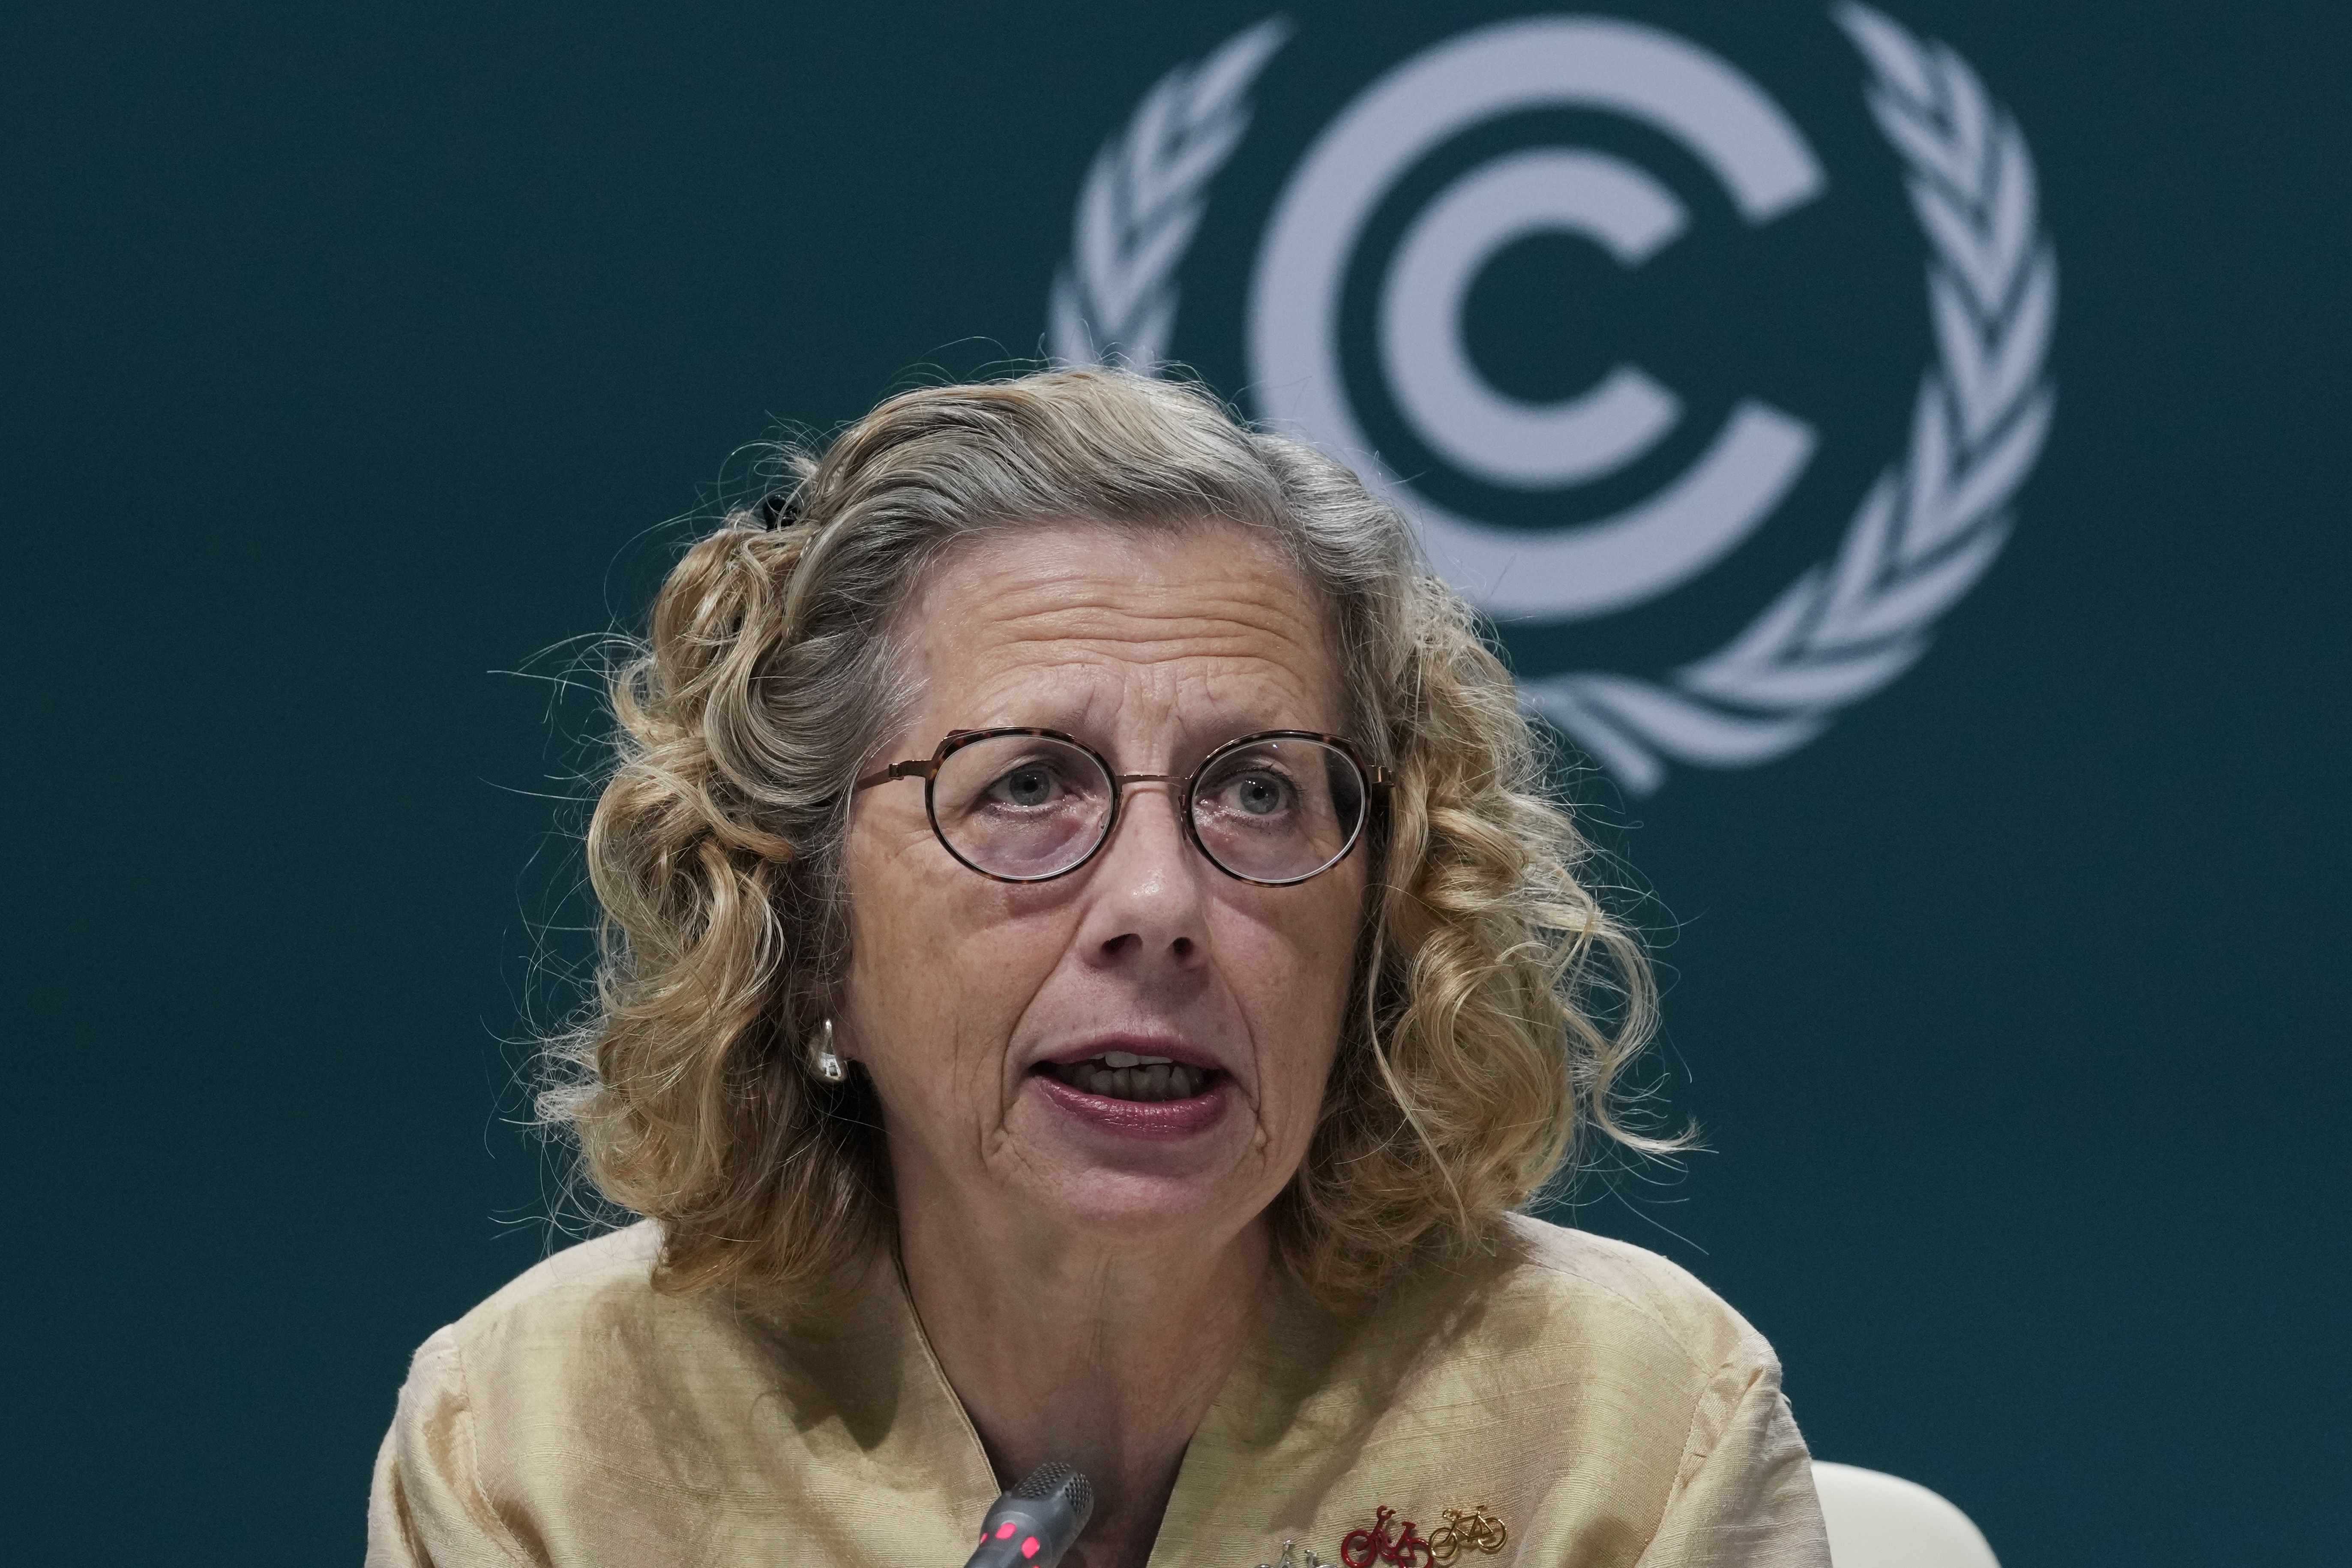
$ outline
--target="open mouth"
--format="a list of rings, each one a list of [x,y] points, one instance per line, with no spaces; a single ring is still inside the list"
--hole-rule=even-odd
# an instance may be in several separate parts
[[[1043,1063],[1037,1069],[1082,1092],[1116,1100],[1148,1102],[1188,1100],[1203,1093],[1219,1075],[1216,1069],[1191,1066],[1165,1058],[1111,1050],[1073,1063]]]

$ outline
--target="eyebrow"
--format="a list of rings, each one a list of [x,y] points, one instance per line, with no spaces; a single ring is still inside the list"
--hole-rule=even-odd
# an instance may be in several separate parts
[[[1055,730],[1066,733],[1099,752],[1125,776],[1164,778],[1178,777],[1217,747],[1229,741],[1263,731],[1288,729],[1319,734],[1332,731],[1330,725],[1264,717],[1220,720],[1201,727],[1179,725],[1173,754],[1161,762],[1171,773],[1133,772],[1137,760],[1123,753],[1115,738],[1085,722],[1066,705],[1052,710],[1042,705],[1015,715],[983,719],[962,717],[952,721],[950,731],[1032,728]],[[936,746],[940,736],[916,737],[916,745]]]

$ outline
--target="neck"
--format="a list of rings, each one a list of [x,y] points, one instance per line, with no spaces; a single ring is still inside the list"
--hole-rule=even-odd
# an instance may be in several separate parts
[[[1064,1562],[1070,1568],[1139,1568],[1148,1557],[1186,1447],[1242,1350],[1271,1253],[1264,1219],[1214,1236],[1150,1237],[1147,1245],[1045,1234],[902,1190],[900,1243],[913,1302],[951,1386],[976,1426],[1001,1482],[1008,1486],[1040,1463],[1058,1459],[1077,1467],[1095,1485],[1097,1505],[1085,1534]]]

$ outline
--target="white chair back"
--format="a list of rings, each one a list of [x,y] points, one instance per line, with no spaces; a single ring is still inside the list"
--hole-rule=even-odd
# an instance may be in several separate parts
[[[1886,1474],[1840,1464],[1816,1462],[1813,1471],[1827,1527],[1832,1568],[1998,1568],[1998,1562],[1982,1534],[1958,1508],[1923,1486]]]

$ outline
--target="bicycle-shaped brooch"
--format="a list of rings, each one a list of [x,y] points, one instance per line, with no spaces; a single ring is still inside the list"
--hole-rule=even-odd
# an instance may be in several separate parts
[[[1305,1568],[1373,1568],[1382,1564],[1394,1568],[1445,1568],[1468,1552],[1496,1554],[1509,1539],[1507,1526],[1483,1503],[1475,1509],[1448,1508],[1443,1510],[1444,1522],[1423,1538],[1413,1521],[1398,1519],[1395,1510],[1378,1507],[1373,1525],[1349,1531],[1342,1540],[1339,1564],[1327,1563],[1310,1550],[1305,1552]],[[1285,1541],[1279,1568],[1298,1568],[1296,1542]],[[1272,1564],[1261,1564],[1257,1568],[1276,1568]]]
[[[1345,1568],[1374,1568],[1375,1564],[1387,1563],[1398,1568],[1423,1568],[1433,1562],[1430,1543],[1417,1533],[1415,1523],[1409,1520],[1402,1521],[1391,1534],[1390,1521],[1396,1517],[1394,1510],[1378,1506],[1373,1526],[1351,1531],[1341,1541],[1340,1560]]]
[[[1401,1519],[1391,1530],[1395,1510],[1378,1507],[1374,1525],[1349,1532],[1341,1541],[1340,1558],[1344,1568],[1373,1568],[1376,1563],[1401,1568],[1443,1568],[1466,1552],[1498,1553],[1507,1541],[1507,1528],[1482,1504],[1476,1509],[1450,1508],[1444,1510],[1444,1522],[1423,1538],[1414,1521]]]
[[[1427,1542],[1432,1563],[1442,1565],[1453,1563],[1457,1556],[1471,1550],[1486,1554],[1499,1553],[1507,1540],[1507,1528],[1483,1503],[1474,1510],[1449,1508],[1444,1510],[1444,1522],[1430,1532]]]

